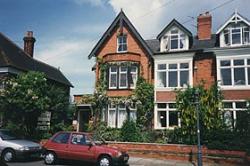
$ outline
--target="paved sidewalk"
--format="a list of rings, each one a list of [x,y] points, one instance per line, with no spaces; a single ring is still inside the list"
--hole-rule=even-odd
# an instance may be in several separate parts
[[[183,161],[169,160],[164,160],[144,158],[135,157],[131,157],[129,160],[129,165],[132,166],[195,166],[192,163]]]

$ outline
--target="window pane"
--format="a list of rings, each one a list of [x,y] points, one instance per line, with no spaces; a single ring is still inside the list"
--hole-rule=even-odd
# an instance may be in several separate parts
[[[158,111],[158,119],[159,127],[167,127],[166,122],[166,111]]]
[[[181,63],[180,66],[181,69],[188,69],[189,68],[189,64],[187,63]]]
[[[111,74],[110,77],[110,87],[117,87],[117,74]]]
[[[225,125],[230,128],[233,128],[233,112],[231,111],[227,111],[225,112],[224,113],[224,117],[223,115]]]
[[[236,108],[246,108],[246,102],[236,102]]]
[[[81,145],[85,145],[86,143],[86,139],[85,135],[81,134],[73,134],[71,139],[71,143],[74,144]]]
[[[221,81],[222,85],[232,85],[231,73],[231,69],[221,69],[221,79],[222,83]]]
[[[116,127],[121,128],[127,117],[127,113],[126,110],[119,110],[118,119],[118,126]]]
[[[232,44],[240,44],[241,42],[241,34],[239,33],[235,33],[237,34],[232,34]]]
[[[70,135],[70,133],[62,133],[58,135],[53,139],[53,142],[59,143],[63,143],[64,144],[68,142]]]
[[[137,67],[135,66],[131,66],[130,69],[131,72],[137,72]]]
[[[131,111],[130,109],[130,120],[135,121],[136,121],[137,117],[136,119],[136,111]]]
[[[176,111],[169,111],[169,127],[179,126],[178,125],[178,112]]]
[[[160,87],[166,87],[166,72],[157,72],[157,86]]]
[[[233,108],[232,102],[223,102],[223,107],[226,108]]]
[[[122,73],[121,75],[120,73],[120,87],[127,87],[127,74],[126,73]]]
[[[246,44],[250,43],[250,35],[249,30],[248,32],[244,32],[243,35],[243,42]]]
[[[250,59],[247,59],[247,65],[250,65]]]
[[[166,64],[158,64],[158,70],[162,70],[166,69]]]
[[[157,108],[166,108],[166,103],[158,103],[157,106]]]
[[[169,64],[169,69],[177,69],[177,64]]]
[[[183,84],[188,85],[189,81],[189,71],[180,71],[180,86],[182,87],[185,85]]]
[[[123,49],[122,45],[119,45],[118,47],[118,51],[123,51]]]
[[[169,87],[177,87],[177,71],[170,71],[169,74],[169,81],[168,84],[169,82]]]
[[[131,88],[135,87],[137,80],[137,67],[133,66],[131,66],[130,71],[129,79],[130,85],[130,87],[133,87]]]
[[[229,31],[228,30],[224,30],[224,41],[227,46],[229,43]]]
[[[180,48],[186,47],[185,46],[185,36],[186,35],[182,34],[180,36]]]
[[[110,69],[111,72],[117,72],[117,67],[115,66],[111,66]]]
[[[234,60],[233,62],[235,67],[236,66],[244,65],[244,59],[239,59],[241,60]]]
[[[171,49],[177,49],[178,47],[178,39],[171,39]]]
[[[169,108],[176,108],[176,103],[169,103]]]
[[[108,126],[111,127],[116,127],[116,110],[109,110],[108,115]]]
[[[171,29],[171,34],[178,34],[178,30],[177,29],[173,29],[172,31]]]
[[[230,66],[230,60],[222,60],[224,61],[220,61],[220,65],[223,66]]]
[[[127,67],[123,66],[121,66],[120,69],[121,72],[126,72],[127,71]]]
[[[234,85],[245,85],[245,69],[243,68],[235,68],[234,71]]]

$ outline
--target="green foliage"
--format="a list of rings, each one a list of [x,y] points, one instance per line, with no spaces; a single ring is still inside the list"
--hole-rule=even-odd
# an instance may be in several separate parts
[[[56,119],[61,119],[63,117],[67,117],[65,110],[68,110],[69,101],[67,93],[62,89],[51,84],[47,80],[45,74],[31,71],[31,72],[21,74],[6,81],[5,84],[6,84],[5,88],[1,93],[0,105],[2,106],[1,113],[3,114],[5,121],[4,125],[14,130],[18,130],[24,135],[31,137],[35,137],[36,133],[37,120],[41,113],[45,111],[52,111],[52,123],[57,123]]]
[[[139,142],[141,141],[141,137],[139,128],[137,127],[135,122],[131,120],[126,120],[123,124],[122,128],[121,129],[121,137],[122,141],[129,142]]]
[[[90,128],[89,132],[93,132],[93,133],[95,137],[98,141],[101,138],[107,141],[121,141],[121,136],[120,136],[121,134],[120,129],[113,128],[107,127],[106,123],[102,122],[99,122],[97,125],[96,129],[95,129],[92,131]]]
[[[154,102],[154,88],[152,84],[148,83],[147,83],[145,79],[141,77],[139,77],[137,81],[136,88],[133,93],[133,97],[135,101],[140,102],[140,104],[137,104],[137,124],[142,128],[144,128],[149,129],[151,125],[153,116]]]
[[[190,85],[187,89],[183,90],[178,90],[176,99],[177,109],[180,110],[181,126],[181,131],[184,137],[189,139],[187,141],[193,145],[196,141],[196,129],[197,117],[195,100],[197,100],[199,113],[200,117],[200,121],[202,132],[203,133],[204,133],[210,130],[214,130],[222,127],[223,126],[223,122],[221,118],[222,116],[222,110],[220,109],[222,105],[222,97],[221,93],[218,88],[217,85],[213,85],[210,89],[205,89],[203,85],[200,85],[196,87],[190,87]]]

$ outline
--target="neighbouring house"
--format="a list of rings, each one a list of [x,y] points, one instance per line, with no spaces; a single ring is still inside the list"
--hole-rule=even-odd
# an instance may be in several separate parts
[[[225,109],[224,116],[225,121],[230,127],[234,127],[237,122],[237,117],[246,109],[247,101],[250,97],[250,22],[245,18],[236,12],[223,24],[215,34],[212,33],[212,17],[208,12],[198,16],[197,23],[197,35],[193,36],[183,25],[174,20],[166,26],[162,32],[157,37],[157,43],[159,40],[160,50],[154,52],[154,62],[155,82],[154,81],[155,92],[154,129],[170,129],[181,125],[178,111],[175,107],[175,88],[184,88],[188,85],[192,86],[204,81],[205,87],[209,87],[216,82],[222,91],[224,98],[223,104]]]
[[[21,73],[24,73],[30,71],[34,71],[41,72],[45,73],[47,78],[51,84],[55,85],[64,89],[70,100],[70,87],[74,87],[73,86],[70,82],[63,74],[60,70],[43,62],[39,61],[34,58],[33,57],[35,38],[33,37],[33,33],[32,31],[28,31],[25,37],[23,38],[24,42],[24,49],[23,49],[18,46],[4,35],[5,34],[0,33],[0,89],[4,89],[4,81],[2,81],[6,78],[12,77]]]
[[[130,95],[132,91],[135,87],[138,76],[142,76],[150,83],[154,84],[155,95],[154,100],[155,106],[154,111],[154,129],[172,129],[177,126],[181,126],[180,117],[179,113],[175,105],[176,96],[175,89],[185,88],[189,85],[194,86],[204,82],[205,89],[217,83],[221,89],[224,96],[224,106],[225,112],[224,117],[228,125],[234,126],[239,115],[246,109],[247,101],[250,97],[250,22],[245,18],[236,12],[219,28],[216,34],[212,33],[212,16],[208,12],[201,14],[197,17],[197,35],[193,35],[186,27],[174,19],[160,32],[156,39],[144,40],[137,31],[125,15],[123,11],[121,11],[93,49],[88,57],[96,57],[96,63],[94,68],[96,76],[96,86],[99,82],[101,73],[101,64],[104,62],[109,64],[106,71],[107,87],[107,95],[111,98],[121,97]],[[111,127],[115,127],[120,128],[125,119],[129,117],[136,117],[136,107],[127,109],[124,104],[115,105],[109,104],[103,111],[103,120]]]

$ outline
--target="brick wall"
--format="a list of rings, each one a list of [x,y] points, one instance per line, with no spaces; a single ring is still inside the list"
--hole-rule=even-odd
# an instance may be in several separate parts
[[[103,45],[98,53],[98,58],[104,59],[103,60],[103,62],[115,62],[124,61],[137,62],[141,65],[139,69],[140,73],[139,74],[149,82],[152,83],[153,79],[152,78],[152,67],[150,63],[150,60],[145,51],[139,42],[129,30],[126,25],[123,29],[123,33],[127,34],[127,45],[128,51],[125,53],[117,53],[117,36],[119,29],[117,26],[113,32],[112,31],[109,38]],[[132,90],[108,90],[107,93],[108,96],[127,96],[131,94]],[[100,76],[99,66],[97,63],[96,68],[96,81],[98,80]]]
[[[222,90],[222,94],[223,94],[225,100],[249,100],[250,98],[250,90]]]
[[[130,156],[136,156],[148,158],[168,159],[175,160],[183,160],[192,162],[196,162],[197,156],[197,146],[176,144],[167,144],[139,143],[135,143],[113,142],[109,142],[109,146],[117,147],[121,149],[126,150]],[[203,162],[207,163],[211,163],[223,165],[245,165],[250,164],[249,156],[247,156],[245,152],[241,151],[237,151],[217,150],[210,150],[203,146],[202,149],[202,157]]]

